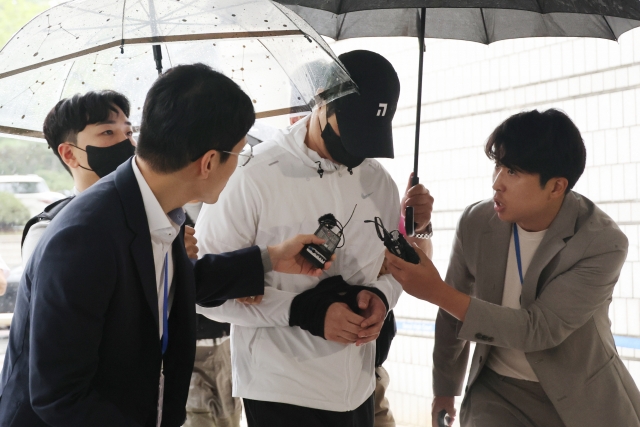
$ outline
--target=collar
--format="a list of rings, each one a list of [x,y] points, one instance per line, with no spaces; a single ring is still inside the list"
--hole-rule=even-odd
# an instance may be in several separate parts
[[[184,222],[185,218],[184,211],[180,208],[175,209],[166,214],[164,212],[137,165],[136,160],[137,156],[134,156],[131,161],[134,174],[139,186],[142,197],[150,232],[153,234],[157,231],[172,228],[176,230],[175,236]]]
[[[312,115],[308,116],[298,121],[294,125],[283,131],[280,137],[275,139],[278,144],[286,150],[294,155],[302,161],[305,165],[314,169],[318,169],[319,164],[326,174],[336,171],[347,170],[346,166],[335,163],[327,159],[322,158],[318,153],[308,147],[304,142],[308,130],[307,126]]]

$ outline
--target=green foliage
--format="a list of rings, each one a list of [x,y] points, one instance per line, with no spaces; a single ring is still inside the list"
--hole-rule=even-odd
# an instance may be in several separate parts
[[[16,227],[24,226],[30,217],[28,210],[12,193],[0,192],[0,230],[10,230]]]
[[[9,39],[23,26],[38,14],[49,8],[49,0],[0,0],[0,47],[4,46]]]
[[[59,171],[57,170],[46,170],[40,169],[35,172],[35,174],[41,176],[45,181],[49,187],[51,191],[62,192],[66,190],[70,190],[73,188],[74,184],[73,180],[70,174],[64,170]]]
[[[47,149],[47,144],[4,138],[0,138],[0,175],[15,174],[28,174],[35,173],[43,177],[53,192],[72,188],[73,184],[72,179],[51,151]],[[50,0],[0,0],[0,49],[23,26],[37,15],[50,7]],[[3,203],[0,207],[4,208]]]
[[[70,190],[73,186],[73,180],[69,174],[48,146],[44,143],[4,138],[0,138],[0,175],[29,174],[36,174],[44,178],[51,190],[55,191]]]

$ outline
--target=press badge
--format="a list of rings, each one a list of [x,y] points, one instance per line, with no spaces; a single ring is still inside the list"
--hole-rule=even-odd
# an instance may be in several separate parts
[[[164,384],[164,379],[163,370],[162,367],[160,372],[159,387],[158,401],[157,414],[157,420],[156,427],[161,427],[162,419],[163,404]]]

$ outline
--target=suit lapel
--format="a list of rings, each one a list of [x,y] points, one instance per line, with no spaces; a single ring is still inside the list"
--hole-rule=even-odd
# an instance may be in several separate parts
[[[503,293],[506,268],[511,232],[510,224],[502,221],[495,215],[489,220],[489,228],[482,236],[481,249],[476,276],[481,282],[476,284],[477,296],[483,300],[496,304],[501,305]]]
[[[566,195],[560,210],[558,214],[552,223],[535,253],[525,275],[523,284],[521,305],[524,309],[535,301],[539,278],[543,270],[549,263],[566,245],[566,239],[574,235],[575,225],[579,211],[579,203],[574,193],[572,192]]]
[[[157,327],[159,327],[158,302],[157,285],[149,227],[146,212],[139,187],[130,160],[124,163],[116,169],[115,184],[123,203],[123,207],[129,228],[135,233],[135,237],[131,244],[131,251],[143,289],[144,294],[153,316]]]

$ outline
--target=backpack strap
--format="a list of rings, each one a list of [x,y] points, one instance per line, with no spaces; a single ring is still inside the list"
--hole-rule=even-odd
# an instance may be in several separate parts
[[[42,213],[39,214],[30,219],[25,225],[23,231],[21,243],[21,247],[22,247],[30,229],[33,225],[41,221],[46,220],[50,221],[76,196],[71,196],[66,198],[59,200],[47,206]]]

